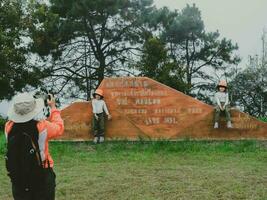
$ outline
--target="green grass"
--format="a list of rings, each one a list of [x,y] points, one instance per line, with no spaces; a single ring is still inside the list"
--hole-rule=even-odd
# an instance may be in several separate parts
[[[86,143],[77,143],[65,142],[67,143],[54,142],[50,143],[51,153],[55,161],[55,171],[57,175],[57,199],[63,200],[96,199],[146,199],[199,199],[203,200],[208,199],[248,199],[267,200],[267,143],[256,141],[197,141],[185,140],[174,142],[163,141],[115,142],[108,142],[102,145],[94,145],[90,142]],[[1,182],[0,191],[0,199],[11,199],[11,195],[10,184],[4,166],[3,152],[1,149],[1,156],[0,178]],[[0,139],[1,148],[4,143],[2,135]]]

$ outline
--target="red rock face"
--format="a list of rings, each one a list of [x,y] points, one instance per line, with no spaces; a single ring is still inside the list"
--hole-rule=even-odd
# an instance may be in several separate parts
[[[213,129],[213,119],[214,111],[213,107],[193,98],[151,79],[144,77],[128,77],[126,78],[108,78],[104,79],[99,87],[104,91],[104,99],[112,116],[112,121],[106,121],[106,129],[105,134],[108,139],[121,139],[136,140],[140,138],[147,139],[179,139],[186,138],[209,139],[239,139],[248,138],[267,139],[267,125],[248,115],[235,110],[231,111],[232,118],[234,129],[227,129],[224,117],[221,117],[220,129]],[[86,140],[92,138],[91,129],[91,125],[92,111],[91,102],[82,102],[73,104],[61,111],[65,123],[65,134],[61,139],[76,140]]]

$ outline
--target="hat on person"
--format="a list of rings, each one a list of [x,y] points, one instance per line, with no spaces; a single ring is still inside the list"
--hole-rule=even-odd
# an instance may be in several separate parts
[[[36,99],[30,94],[28,93],[20,93],[13,98],[13,102],[11,106],[8,111],[7,115],[9,119],[10,120],[16,123],[23,123],[31,120],[32,119],[42,111],[44,107],[44,101],[42,98]]]
[[[217,86],[218,87],[223,87],[227,88],[227,82],[224,80],[220,80],[220,81]]]
[[[103,90],[99,89],[96,89],[96,90],[93,95],[95,97],[96,94],[100,96],[102,97],[100,98],[104,98],[104,94]]]

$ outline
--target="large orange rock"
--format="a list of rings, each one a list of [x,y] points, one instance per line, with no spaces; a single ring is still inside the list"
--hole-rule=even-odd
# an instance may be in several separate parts
[[[143,77],[126,77],[124,78],[105,78],[99,87],[104,91],[105,100],[112,115],[112,120],[106,122],[106,137],[110,139],[122,139],[135,140],[140,138],[149,139],[179,139],[186,138],[209,139],[242,139],[246,138],[267,139],[267,124],[260,121],[244,113],[234,110],[231,111],[234,129],[227,129],[224,118],[221,118],[220,129],[213,129],[213,117],[214,111],[213,107],[162,84],[149,78]],[[65,122],[65,135],[60,139],[77,140],[88,140],[92,138],[91,129],[91,125],[92,111],[91,102],[78,102],[70,105],[62,111],[62,115]]]

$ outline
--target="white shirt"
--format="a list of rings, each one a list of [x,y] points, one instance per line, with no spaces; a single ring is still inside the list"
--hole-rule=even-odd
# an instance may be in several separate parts
[[[224,103],[224,105],[228,105],[229,103],[229,97],[227,92],[218,92],[216,93],[215,94],[215,103],[216,101],[217,105],[221,105],[221,103]]]
[[[104,110],[106,114],[109,115],[109,112],[106,105],[105,101],[101,99],[100,100],[94,99],[93,98],[92,103],[93,113],[96,114],[103,113]]]

